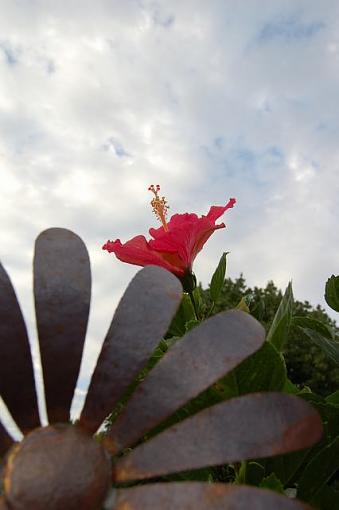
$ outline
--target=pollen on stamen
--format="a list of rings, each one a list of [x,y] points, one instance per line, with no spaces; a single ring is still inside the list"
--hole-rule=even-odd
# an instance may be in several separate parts
[[[166,200],[164,196],[160,198],[158,194],[160,190],[160,186],[158,183],[156,186],[152,185],[149,186],[148,190],[154,194],[155,198],[152,199],[151,203],[152,209],[157,218],[163,225],[165,231],[168,231],[168,226],[166,220],[167,212],[169,208]]]

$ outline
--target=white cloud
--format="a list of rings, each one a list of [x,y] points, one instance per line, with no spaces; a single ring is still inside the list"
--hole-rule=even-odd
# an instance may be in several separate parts
[[[34,324],[31,297],[31,264],[34,240],[40,231],[51,226],[63,226],[77,232],[88,244],[94,276],[94,291],[88,339],[80,380],[83,392],[116,304],[136,268],[125,266],[99,249],[107,238],[127,239],[138,233],[145,234],[154,221],[149,205],[148,184],[159,182],[171,205],[170,213],[187,211],[206,212],[211,204],[224,203],[231,196],[237,196],[238,204],[227,216],[228,231],[218,231],[198,257],[195,269],[198,277],[206,285],[222,251],[230,249],[229,270],[234,277],[242,271],[250,284],[264,285],[270,278],[283,288],[292,277],[297,298],[324,304],[322,297],[325,279],[332,273],[338,273],[338,207],[339,119],[338,1],[286,1],[253,0],[245,5],[236,1],[185,1],[65,2],[0,0],[0,166],[1,190],[0,213],[0,257],[16,283],[31,330]],[[79,389],[75,409],[83,396]]]

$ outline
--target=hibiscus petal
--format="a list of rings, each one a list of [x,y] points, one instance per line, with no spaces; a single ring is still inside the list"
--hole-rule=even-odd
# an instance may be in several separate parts
[[[207,215],[207,218],[211,221],[215,222],[218,218],[224,214],[227,209],[233,208],[236,202],[236,198],[231,198],[225,206],[211,206],[211,207]]]
[[[183,225],[187,225],[190,222],[195,222],[200,218],[194,213],[185,213],[181,214],[174,214],[168,223],[168,231],[165,231],[164,227],[162,226],[156,229],[151,227],[149,230],[150,235],[155,239],[158,239],[167,236],[168,232]]]
[[[199,218],[196,214],[192,213],[178,214],[173,215],[168,225],[168,231],[165,231],[163,227],[157,229],[151,228],[149,232],[153,239],[149,241],[149,246],[154,250],[161,252],[172,253],[177,253],[186,268],[191,269],[195,258],[214,231],[221,228],[225,228],[224,222],[215,226],[215,220],[221,216],[226,210],[233,207],[236,201],[233,197],[225,206],[212,206],[208,214]]]
[[[184,271],[182,267],[177,267],[164,258],[162,254],[152,248],[143,235],[139,235],[124,243],[123,245],[119,239],[115,241],[108,241],[103,247],[103,249],[115,254],[118,259],[124,262],[140,266],[155,265],[162,267],[179,276],[183,275]]]
[[[149,241],[149,245],[153,250],[170,253],[177,253],[186,268],[191,269],[194,259],[201,250],[205,243],[216,229],[223,228],[225,224],[215,225],[208,220],[206,216],[200,218],[196,217],[193,221],[182,222],[178,227],[168,231],[162,237]]]
[[[197,214],[193,213],[185,213],[181,214],[176,214],[172,216],[168,224],[170,230],[175,227],[175,228],[180,227],[180,226],[189,222],[195,222],[200,219],[199,218]]]
[[[224,223],[212,226],[207,222],[205,217],[202,217],[198,226],[198,223],[195,228],[196,228],[196,233],[191,248],[191,252],[192,260],[194,260],[197,255],[202,249],[204,245],[212,234],[214,233],[214,231],[222,228],[226,228]]]

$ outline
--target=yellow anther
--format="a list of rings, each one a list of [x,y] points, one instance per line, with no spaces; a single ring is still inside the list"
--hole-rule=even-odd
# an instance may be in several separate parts
[[[168,226],[166,220],[167,212],[169,208],[165,199],[165,197],[159,197],[158,193],[160,190],[160,185],[157,184],[156,186],[152,185],[149,186],[148,190],[152,192],[155,196],[151,202],[152,209],[157,218],[162,224],[165,231],[168,231]]]

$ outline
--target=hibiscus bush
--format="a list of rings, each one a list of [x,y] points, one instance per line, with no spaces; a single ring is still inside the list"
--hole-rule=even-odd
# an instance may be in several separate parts
[[[318,305],[314,307],[307,301],[293,300],[293,312],[294,318],[290,326],[287,340],[285,344],[283,353],[289,379],[300,388],[307,386],[316,393],[325,397],[339,388],[339,372],[337,363],[314,342],[310,342],[309,338],[297,324],[301,317],[311,319],[315,320],[322,323],[326,334],[327,327],[337,335],[339,331],[334,320],[330,318],[323,308]],[[241,275],[234,279],[226,278],[214,308],[213,313],[236,307],[243,297],[247,303],[251,314],[264,325],[266,332],[268,332],[283,296],[283,294],[271,280],[265,287],[249,287],[244,277]],[[210,306],[210,296],[209,289],[205,290],[200,285],[200,291],[207,308]]]
[[[153,431],[152,435],[206,407],[247,393],[273,391],[294,394],[312,403],[322,416],[325,433],[321,441],[307,450],[291,453],[268,459],[257,459],[164,477],[165,480],[202,480],[227,482],[235,484],[243,483],[266,488],[309,502],[316,508],[323,510],[332,510],[339,507],[339,395],[338,386],[339,350],[338,331],[335,324],[320,310],[308,310],[308,306],[294,301],[291,282],[283,295],[271,284],[263,290],[246,288],[241,277],[232,286],[226,276],[227,252],[223,253],[206,291],[197,283],[193,271],[193,261],[211,235],[217,230],[224,228],[225,223],[215,223],[224,213],[235,205],[236,201],[233,197],[223,206],[212,206],[206,216],[198,217],[195,213],[174,214],[168,222],[166,218],[168,207],[165,198],[159,196],[160,186],[149,187],[154,196],[151,206],[162,225],[149,231],[151,240],[139,235],[124,243],[119,240],[106,242],[102,248],[124,262],[144,266],[151,264],[160,266],[174,273],[181,281],[185,290],[180,307],[167,332],[143,371],[139,375],[107,421],[107,426],[112,424],[125,406],[131,394],[149,371],[176,342],[188,331],[197,326],[215,313],[228,308],[238,308],[252,315],[264,324],[267,332],[266,341],[261,349],[244,361],[231,372],[182,408]],[[313,379],[308,380],[300,374],[300,366],[292,361],[296,357],[294,338],[301,338],[303,355],[314,350],[321,360],[318,367],[313,368]],[[339,311],[339,276],[331,276],[326,285],[326,300],[334,310]],[[331,384],[326,384],[326,372],[331,371]],[[324,386],[316,375],[316,370],[322,373]]]

